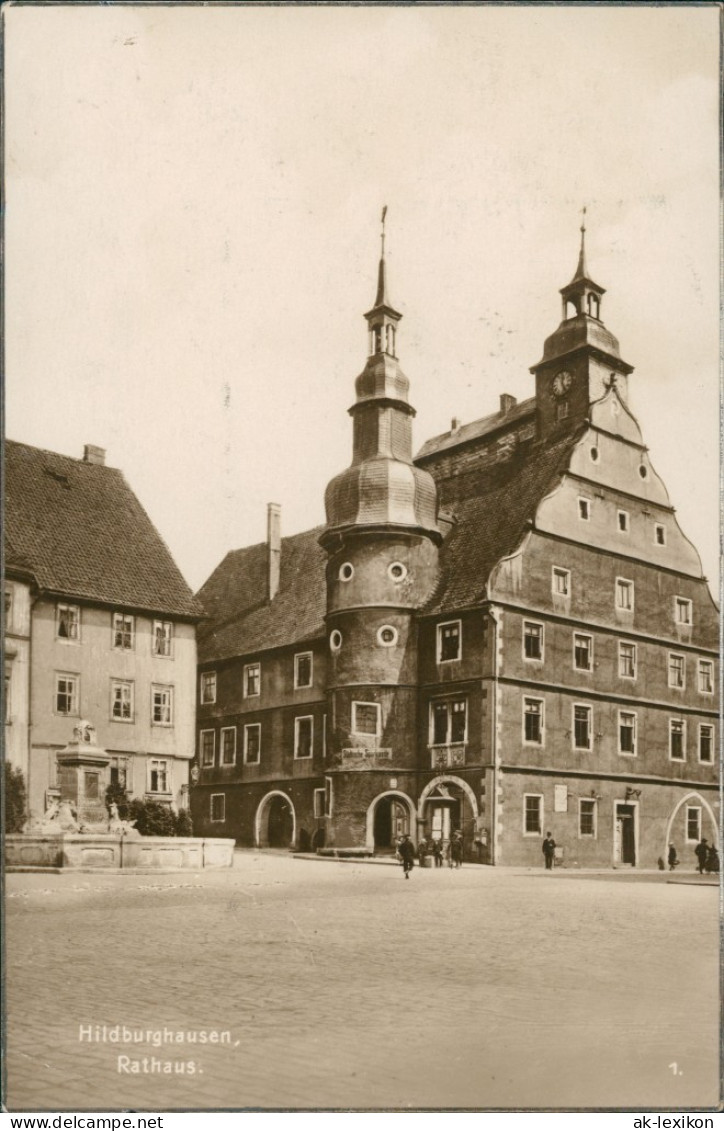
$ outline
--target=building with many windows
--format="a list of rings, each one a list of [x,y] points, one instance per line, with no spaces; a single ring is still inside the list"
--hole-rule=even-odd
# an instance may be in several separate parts
[[[25,773],[31,815],[40,816],[58,791],[56,755],[69,742],[79,717],[93,722],[100,743],[111,756],[111,779],[124,783],[130,796],[150,797],[178,807],[188,803],[188,771],[194,751],[197,604],[160,537],[119,470],[106,467],[104,450],[87,444],[81,461],[11,441],[5,442],[4,723],[6,756]]]
[[[326,525],[290,538],[280,538],[278,507],[270,506],[267,543],[229,553],[198,594],[208,616],[200,628],[197,755],[191,797],[196,829],[248,844],[386,851],[400,832],[448,837],[461,828],[468,858],[503,864],[540,864],[542,839],[550,829],[566,864],[655,866],[673,840],[684,860],[702,835],[718,844],[717,697],[718,616],[696,550],[684,535],[629,407],[630,366],[601,318],[603,289],[588,274],[583,234],[573,281],[562,289],[563,317],[534,366],[535,395],[522,403],[502,394],[498,413],[434,437],[412,458],[410,387],[396,353],[399,315],[389,300],[383,254],[375,303],[367,315],[370,356],[354,387],[352,463],[326,487]]]

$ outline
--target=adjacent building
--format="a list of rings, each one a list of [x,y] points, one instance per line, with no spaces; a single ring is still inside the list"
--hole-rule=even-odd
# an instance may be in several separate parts
[[[540,864],[542,839],[550,829],[566,864],[655,866],[673,840],[684,859],[702,835],[718,844],[717,696],[718,616],[696,550],[683,533],[629,406],[630,366],[600,316],[604,291],[588,273],[583,232],[574,279],[562,289],[562,319],[533,367],[534,395],[522,403],[502,394],[498,413],[433,438],[412,458],[410,386],[397,357],[399,317],[389,298],[383,252],[374,307],[366,314],[370,354],[354,388],[352,463],[326,487],[324,527],[281,539],[278,507],[270,505],[267,543],[229,553],[198,594],[207,615],[199,630],[197,753],[192,773],[192,811],[198,832],[236,837],[242,845],[389,851],[400,832],[443,836],[461,828],[468,858],[496,864]]]
[[[56,755],[71,739],[75,722],[84,717],[95,725],[99,742],[111,755],[111,778],[124,784],[130,796],[153,798],[178,808],[188,804],[188,774],[195,743],[196,625],[200,610],[163,541],[119,470],[106,467],[104,450],[87,444],[82,461],[15,442],[5,441],[4,724],[6,757],[24,771],[31,814],[40,816],[58,791]]]

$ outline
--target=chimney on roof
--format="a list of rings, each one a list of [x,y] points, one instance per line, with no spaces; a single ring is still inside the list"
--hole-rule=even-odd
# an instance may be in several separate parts
[[[281,522],[281,508],[279,504],[269,503],[267,509],[267,536],[268,558],[267,585],[267,595],[269,600],[273,599],[278,591],[280,578],[281,538],[280,526]]]
[[[450,432],[453,433],[457,432],[461,426],[461,420],[457,417],[453,417],[451,421],[451,425]]]
[[[84,453],[83,458],[84,462],[96,465],[105,466],[106,449],[88,443],[84,447]]]
[[[502,414],[506,414],[517,405],[517,401],[516,397],[506,393],[500,395],[500,411]]]

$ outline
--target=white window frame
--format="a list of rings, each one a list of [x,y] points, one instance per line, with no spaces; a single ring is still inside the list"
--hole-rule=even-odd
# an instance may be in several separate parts
[[[216,734],[215,728],[205,728],[200,730],[199,735],[199,760],[202,768],[211,768],[215,766],[216,762],[216,746],[215,742]],[[207,735],[211,735],[211,740],[210,761],[206,757],[206,752],[204,748],[204,740]]]
[[[236,764],[237,746],[237,726],[228,726],[220,728],[219,766],[230,766]],[[225,753],[225,747],[224,736],[229,733],[233,733],[233,744],[231,760],[228,760]]]
[[[261,692],[261,662],[252,662],[244,665],[243,672],[243,699],[256,698],[260,696]],[[255,669],[257,673],[257,690],[253,692],[249,692],[249,676]]]
[[[243,747],[243,756],[244,764],[249,765],[259,765],[261,760],[262,734],[261,722],[244,724]],[[249,758],[249,735],[253,729],[258,733],[257,756],[254,760]]]
[[[313,662],[313,651],[306,651],[294,654],[294,689],[297,690],[312,688],[314,679]],[[299,680],[299,661],[305,658],[309,658],[309,683],[301,683]]]
[[[686,658],[684,654],[673,652],[668,652],[667,659],[667,673],[668,687],[677,690],[685,690],[686,684]],[[675,677],[676,670],[680,670],[681,682],[676,682]],[[674,663],[674,661],[682,661],[678,667]]]
[[[563,567],[553,566],[551,577],[551,588],[553,597],[570,599],[571,591],[571,571]],[[563,589],[556,587],[559,581],[563,583],[564,587]]]
[[[215,704],[217,699],[217,674],[215,670],[205,671],[200,673],[199,699],[200,706]],[[211,694],[208,698],[206,694],[207,689],[211,689]]]
[[[575,671],[592,672],[594,665],[594,639],[592,634],[583,632],[574,631],[572,643],[572,656],[573,668]],[[581,667],[576,662],[576,641],[578,637],[587,640],[589,645],[588,649],[589,663],[588,667]]]
[[[623,757],[636,757],[638,752],[637,746],[638,734],[638,727],[637,712],[630,710],[618,710],[618,754]],[[633,749],[629,751],[622,749],[621,733],[623,724],[622,720],[624,716],[633,718],[633,739],[632,741]]]
[[[700,694],[707,695],[714,695],[714,661],[706,659],[698,658],[698,689]],[[703,676],[705,676],[708,687],[703,686]]]
[[[134,722],[135,716],[135,690],[134,681],[112,678],[110,682],[110,720],[113,722],[120,722],[126,724]],[[116,688],[122,688],[129,691],[128,701],[130,712],[127,718],[115,714],[114,709],[116,702]]]
[[[220,793],[212,793],[210,796],[209,822],[220,824],[225,823],[226,819],[225,812],[225,803],[226,795],[224,791]],[[214,802],[218,800],[221,799],[221,816],[214,817]]]
[[[381,705],[377,703],[365,701],[352,701],[351,733],[363,737],[372,737],[379,738],[381,734]],[[376,728],[374,732],[364,731],[357,730],[357,712],[359,707],[371,707],[375,709],[376,719]]]
[[[629,613],[633,613],[634,609],[635,593],[634,580],[621,577],[616,577],[615,582],[615,606],[617,610]],[[620,603],[620,597],[625,593],[629,594],[630,603]]]
[[[699,723],[698,728],[697,756],[700,764],[705,765],[714,765],[715,736],[715,726],[711,723]],[[709,735],[710,755],[708,759],[702,759],[701,755],[702,745],[702,732],[708,729]]]
[[[147,792],[154,795],[167,796],[172,792],[169,786],[169,759],[165,758],[154,758],[148,758],[148,763]],[[164,767],[155,771],[157,773],[162,773],[164,777],[164,789],[153,790],[152,785],[152,779],[154,771],[154,766]]]
[[[676,624],[686,627],[693,627],[693,604],[691,599],[686,598],[676,595],[674,598],[674,619]],[[679,614],[684,611],[688,619],[681,619]]]
[[[153,625],[152,653],[155,657],[170,659],[173,655],[173,621],[154,620]],[[163,642],[163,648],[159,650],[159,642]]]
[[[354,566],[349,562],[344,562],[340,567],[338,573],[339,580],[343,582],[348,582],[354,577]]]
[[[593,748],[593,708],[591,704],[579,702],[574,702],[571,707],[571,737],[572,749],[576,751],[591,752]],[[576,709],[581,709],[587,711],[588,723],[588,745],[584,746],[577,745],[575,728],[576,726]]]
[[[542,748],[545,744],[545,702],[542,698],[531,696],[524,696],[522,702],[522,739],[523,745],[535,748]],[[536,740],[526,738],[526,703],[538,703],[540,708],[538,715],[540,726],[539,730],[540,734],[540,738]]]
[[[377,631],[376,637],[378,645],[388,648],[393,647],[398,643],[399,637],[399,631],[395,626],[388,624],[383,624]],[[392,633],[392,640],[384,640],[382,635],[388,632]]]
[[[543,663],[545,654],[545,627],[544,623],[526,619],[522,621],[522,657],[525,662],[532,663]],[[538,638],[540,650],[540,656],[528,656],[526,653],[526,639],[528,634],[526,630],[530,627],[536,628],[540,630]]]
[[[322,788],[315,788],[313,792],[313,818],[320,819],[326,816],[326,806],[327,790],[323,786]],[[321,805],[320,802],[320,794],[321,796]]]
[[[468,700],[467,695],[458,695],[439,697],[430,700],[429,707],[429,721],[428,738],[430,747],[463,746],[467,744],[469,719]],[[453,705],[456,703],[464,703],[465,723],[464,737],[460,740],[452,741],[452,733]],[[445,705],[447,709],[446,737],[443,743],[435,743],[435,708],[441,705]]]
[[[119,611],[114,611],[112,615],[112,640],[111,642],[113,651],[129,652],[135,650],[135,640],[136,632],[135,617],[131,614]],[[122,636],[129,634],[126,626],[126,622],[130,623],[130,643],[126,644],[122,642],[118,643],[116,638],[119,631]]]
[[[310,714],[306,715],[298,716],[294,717],[294,760],[310,760],[313,758],[314,744],[314,716]],[[305,720],[309,720],[310,726],[310,732],[309,755],[301,755],[298,753],[299,749],[299,741],[300,723]]]
[[[522,818],[522,832],[524,837],[534,837],[538,838],[542,836],[545,822],[544,819],[544,799],[543,794],[533,793],[523,793]],[[537,831],[527,831],[527,798],[536,798],[539,802],[538,812],[539,822],[539,826]]]
[[[152,726],[172,727],[174,724],[174,689],[172,685],[152,684],[151,689],[151,722]],[[160,721],[155,718],[156,708],[155,698],[157,693],[167,693],[168,703],[168,721]]]
[[[81,613],[80,606],[71,604],[64,602],[57,602],[56,608],[55,638],[62,643],[76,645],[81,643]],[[75,628],[75,635],[67,636],[60,635],[61,616],[64,610],[71,614],[71,621]]]
[[[590,521],[591,513],[591,500],[583,496],[578,496],[577,503],[578,501],[578,520],[587,522]]]
[[[697,844],[701,841],[702,825],[702,810],[701,806],[691,805],[687,805],[685,816],[685,844]],[[689,814],[693,812],[697,813],[697,832],[695,838],[689,837]]]
[[[53,713],[61,717],[79,717],[80,713],[80,675],[77,673],[70,673],[56,670],[54,684]],[[72,694],[70,706],[72,708],[67,711],[62,711],[58,710],[59,680],[72,681],[74,685],[74,690]]]
[[[626,510],[619,508],[617,511],[617,532],[626,534],[630,533],[630,513]]]
[[[654,523],[654,544],[661,546],[666,546],[666,528],[664,524],[658,523]],[[661,532],[662,537],[659,539],[659,532]]]
[[[591,798],[579,797],[578,802],[578,818],[577,831],[578,839],[587,840],[597,840],[598,815],[598,806],[597,799]],[[584,804],[592,806],[593,829],[592,833],[586,833],[582,832],[582,811]]]
[[[637,678],[637,646],[634,642],[626,640],[618,640],[618,678],[635,681]],[[622,647],[632,647],[633,675],[625,675],[621,673]]]
[[[677,763],[685,763],[687,759],[686,757],[687,751],[687,720],[682,718],[669,718],[669,761]],[[674,757],[672,752],[673,748],[674,724],[681,724],[681,735],[682,757]]]
[[[436,628],[437,660],[438,664],[459,662],[462,658],[462,623],[460,619],[437,623]],[[444,635],[442,629],[455,627],[453,626],[457,626],[457,642],[458,644],[456,656],[443,659],[442,656]]]

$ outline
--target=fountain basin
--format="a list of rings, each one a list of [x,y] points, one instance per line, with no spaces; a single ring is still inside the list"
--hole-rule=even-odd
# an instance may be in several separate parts
[[[46,870],[51,871],[122,870],[136,869],[143,871],[200,869],[232,867],[235,841],[229,838],[161,837],[128,836],[115,833],[87,833],[66,832],[53,834],[39,833],[8,834],[5,838],[5,872]]]

